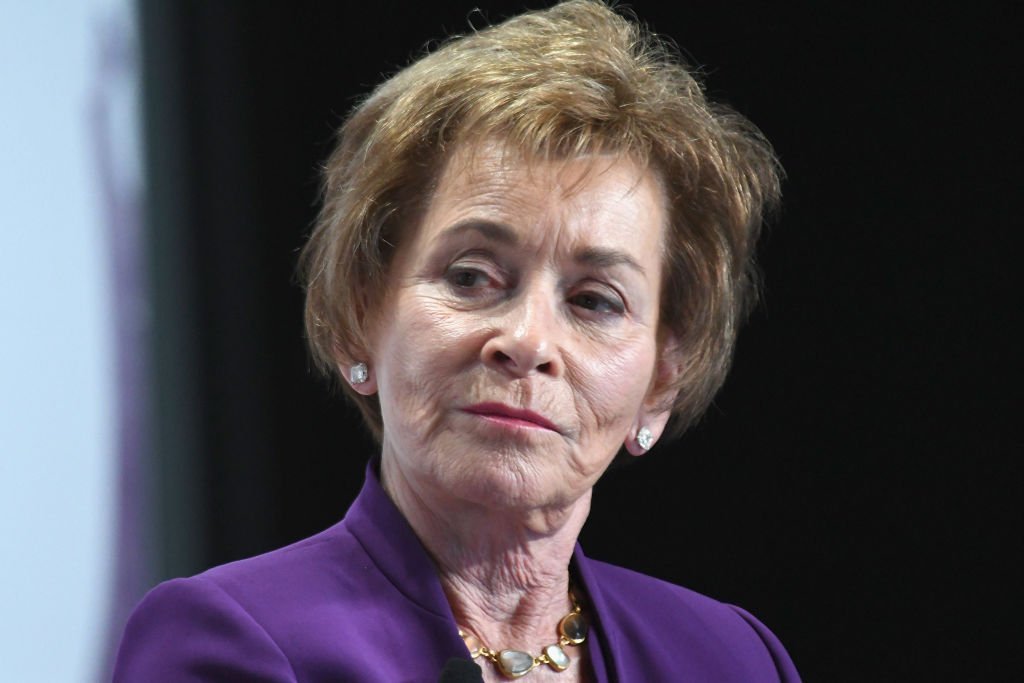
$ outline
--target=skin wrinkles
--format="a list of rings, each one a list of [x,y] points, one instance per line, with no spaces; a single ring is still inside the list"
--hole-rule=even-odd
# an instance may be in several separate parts
[[[456,155],[442,175],[417,228],[408,232],[393,257],[387,295],[379,318],[372,320],[371,361],[383,419],[382,482],[434,559],[458,621],[495,646],[536,650],[551,640],[553,627],[568,610],[568,565],[577,536],[589,512],[592,487],[636,427],[668,417],[651,409],[665,401],[651,394],[658,365],[657,331],[666,212],[659,179],[628,160],[606,157],[526,164],[487,147]],[[464,411],[480,403],[498,403],[540,413],[558,429],[516,428]]]

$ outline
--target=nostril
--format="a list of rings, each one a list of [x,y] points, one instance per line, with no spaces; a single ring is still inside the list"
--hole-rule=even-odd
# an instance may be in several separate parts
[[[502,340],[495,340],[495,343],[488,343],[483,350],[482,357],[485,363],[495,368],[501,368],[505,371],[521,377],[533,372],[550,375],[557,375],[560,371],[560,366],[557,359],[552,359],[543,348],[532,351],[522,345],[502,343]]]

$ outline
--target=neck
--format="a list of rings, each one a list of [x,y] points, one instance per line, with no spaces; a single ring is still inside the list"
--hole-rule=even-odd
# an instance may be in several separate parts
[[[385,489],[431,555],[438,568],[442,584],[457,622],[492,648],[514,648],[533,651],[551,642],[560,619],[571,610],[568,567],[578,535],[589,512],[590,492],[569,504],[550,508],[498,509],[458,499],[427,487],[416,487],[386,456],[382,463],[382,481]]]

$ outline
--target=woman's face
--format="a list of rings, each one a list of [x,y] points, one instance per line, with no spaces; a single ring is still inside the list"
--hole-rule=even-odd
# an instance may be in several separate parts
[[[589,491],[625,441],[650,419],[663,426],[665,417],[653,407],[664,403],[651,395],[656,370],[658,317],[666,211],[662,189],[653,174],[628,159],[605,157],[527,164],[490,147],[453,155],[417,228],[404,238],[392,262],[386,299],[372,326],[371,361],[382,410],[385,469],[394,468],[422,495],[449,496],[493,507],[565,506]]]

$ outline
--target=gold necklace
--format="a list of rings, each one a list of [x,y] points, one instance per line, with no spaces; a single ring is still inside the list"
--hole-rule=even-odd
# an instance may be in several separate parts
[[[559,673],[570,667],[571,661],[564,648],[571,645],[578,646],[584,642],[588,633],[588,625],[581,613],[581,608],[570,590],[569,595],[574,609],[561,619],[558,626],[558,641],[543,648],[541,654],[534,656],[524,651],[509,649],[498,651],[492,650],[481,642],[479,638],[459,628],[459,634],[463,639],[473,659],[482,657],[492,662],[501,673],[511,679],[522,677],[541,664],[546,664]]]

